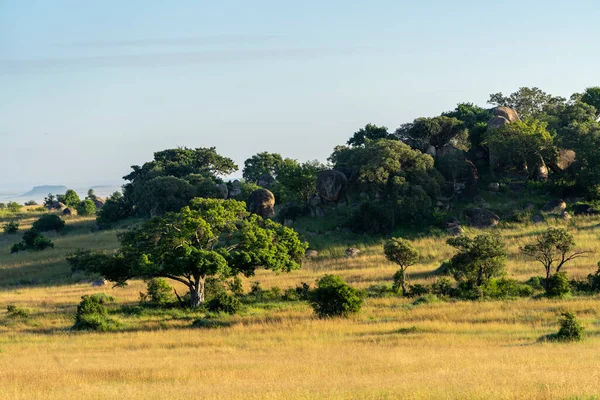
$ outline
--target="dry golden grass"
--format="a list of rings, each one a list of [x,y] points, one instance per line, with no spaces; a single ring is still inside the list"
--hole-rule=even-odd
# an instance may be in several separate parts
[[[88,283],[43,287],[11,287],[0,289],[0,399],[202,398],[207,399],[313,399],[317,398],[406,399],[519,399],[600,398],[600,297],[577,297],[563,300],[525,299],[510,301],[458,302],[411,305],[410,300],[398,298],[368,299],[360,315],[350,319],[321,320],[314,318],[309,306],[303,303],[271,303],[249,307],[241,316],[223,317],[223,328],[189,328],[194,317],[169,312],[143,315],[113,314],[124,325],[121,333],[76,333],[69,331],[80,296],[101,291],[116,297],[118,304],[134,304],[145,285],[137,280],[126,288],[91,288]],[[380,248],[372,246],[361,257],[308,261],[302,270],[279,275],[264,271],[245,281],[246,290],[255,279],[265,287],[294,287],[302,281],[311,282],[326,273],[336,273],[358,288],[389,281],[396,268],[382,257]],[[116,244],[114,232],[86,233],[84,220],[81,229],[55,239],[56,252],[5,256],[7,243],[0,245],[0,282],[10,282],[4,274],[30,265],[32,275],[45,267],[35,264],[47,260],[52,271],[69,274],[65,263],[57,259],[67,250],[87,245],[109,249]],[[502,233],[508,242],[510,254],[507,267],[509,276],[522,280],[542,273],[542,268],[518,255],[518,247],[546,228],[545,224],[502,229]],[[412,282],[431,281],[430,272],[453,253],[442,238],[423,238],[416,241],[424,262],[410,270]],[[586,329],[587,339],[577,344],[539,343],[537,338],[557,330],[556,316],[563,310],[575,311]],[[600,251],[598,218],[585,218],[569,223],[580,248]],[[599,254],[566,266],[571,276],[582,277],[594,271]],[[32,310],[29,319],[8,318],[5,305],[15,304]]]

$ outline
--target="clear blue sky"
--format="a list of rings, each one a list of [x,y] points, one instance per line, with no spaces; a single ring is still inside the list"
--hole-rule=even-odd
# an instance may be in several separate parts
[[[484,106],[490,92],[510,93],[521,86],[537,86],[550,93],[565,96],[599,83],[600,4],[596,1],[440,1],[224,1],[128,1],[0,0],[0,184],[94,184],[117,182],[129,171],[129,166],[150,160],[154,151],[178,146],[199,147],[216,146],[218,151],[242,165],[245,159],[260,151],[278,152],[289,158],[325,160],[335,145],[344,143],[354,131],[370,122],[394,128],[417,117],[435,115],[467,100]]]

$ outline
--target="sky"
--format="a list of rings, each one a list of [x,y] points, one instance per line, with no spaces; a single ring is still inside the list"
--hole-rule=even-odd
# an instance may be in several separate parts
[[[264,150],[302,161],[316,159],[325,161],[336,145],[342,144],[357,130],[369,122],[387,126],[391,131],[415,118],[436,115],[454,108],[458,102],[471,102],[484,106],[491,92],[511,93],[522,86],[537,86],[550,94],[565,96],[599,84],[600,54],[597,49],[600,32],[600,5],[597,1],[511,0],[500,2],[455,0],[391,1],[202,1],[135,1],[0,0],[0,186],[53,184],[76,185],[120,184],[132,166],[151,160],[153,152],[173,147],[213,147],[242,167],[245,159]]]

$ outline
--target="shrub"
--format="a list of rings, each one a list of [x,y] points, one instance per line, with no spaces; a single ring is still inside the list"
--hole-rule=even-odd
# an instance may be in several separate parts
[[[20,251],[29,250],[43,250],[47,248],[53,248],[54,245],[50,239],[45,237],[36,230],[30,229],[24,233],[22,241],[12,246],[11,253],[16,253]]]
[[[436,282],[432,284],[432,293],[439,296],[453,296],[455,291],[452,281],[446,277],[440,277]]]
[[[241,308],[241,304],[240,300],[236,297],[225,293],[220,293],[207,302],[206,306],[209,311],[214,312],[222,312],[230,314],[236,314]]]
[[[108,311],[105,304],[114,300],[113,298],[102,293],[90,296],[86,295],[83,296],[81,301],[77,308],[75,322],[73,329],[78,330],[107,331],[111,331],[118,327],[117,323],[108,317]]]
[[[332,275],[326,275],[317,281],[317,288],[312,291],[311,296],[311,305],[318,316],[322,318],[329,317],[346,317],[354,313],[359,312],[362,306],[364,295],[362,292],[347,285],[340,277]]]
[[[563,312],[559,321],[560,327],[559,331],[555,334],[555,339],[561,341],[579,341],[583,339],[583,328],[577,320],[576,315],[570,312]]]
[[[140,293],[140,300],[143,302],[149,303],[153,305],[163,305],[169,303],[173,301],[173,288],[167,283],[166,279],[160,278],[152,278],[147,283],[147,293]]]
[[[70,189],[68,189],[65,193],[64,195],[58,195],[58,201],[64,203],[67,207],[71,207],[75,208],[79,205],[80,201],[80,199],[78,195],[74,190]]]
[[[536,277],[532,277],[525,282],[525,284],[529,286],[535,291],[545,290],[543,284],[544,278],[539,276],[534,276]]]
[[[34,229],[40,232],[54,231],[61,231],[65,227],[65,223],[58,215],[54,214],[46,214],[48,215],[41,216],[38,220],[33,223],[33,229]]]
[[[416,299],[413,303],[413,305],[428,304],[439,302],[441,300],[434,294],[426,294]]]
[[[375,234],[389,231],[394,228],[394,220],[393,213],[390,213],[389,209],[379,204],[372,202],[367,202],[360,205],[360,208],[351,217],[348,223],[349,228],[354,232],[359,233],[368,233]]]
[[[416,297],[425,295],[429,293],[429,289],[427,286],[420,284],[415,284],[413,285],[409,285],[408,290],[408,296],[412,297]]]
[[[76,208],[79,215],[85,216],[88,215],[94,215],[97,211],[95,203],[92,200],[88,199],[87,200],[81,201]]]
[[[564,272],[560,272],[552,275],[548,278],[547,283],[548,290],[547,291],[547,296],[561,298],[566,296],[570,294],[571,289],[569,280],[567,274]]]
[[[482,287],[482,293],[484,297],[495,299],[502,299],[518,297],[527,297],[533,295],[533,289],[528,285],[520,283],[516,280],[507,278],[500,278],[498,279],[492,279]]]
[[[15,221],[10,221],[10,222],[6,224],[3,228],[5,234],[9,235],[10,234],[16,234],[18,231],[19,227],[19,223]]]
[[[83,271],[89,273],[93,273],[99,270],[102,263],[106,261],[110,257],[101,252],[88,250],[79,249],[74,252],[66,254],[66,260],[71,267],[71,270],[73,273],[77,271]]]
[[[589,283],[590,289],[595,292],[600,292],[600,261],[598,264],[598,270],[593,274],[589,274],[587,278]]]
[[[18,306],[12,305],[7,305],[7,308],[8,316],[12,318],[25,318],[29,317],[30,314],[28,310],[24,308]]]
[[[13,201],[6,204],[6,206],[7,210],[14,213],[19,212],[22,208],[23,206]]]
[[[310,299],[310,285],[305,282],[302,282],[301,285],[296,287],[295,289],[299,299],[305,301],[311,300]]]
[[[24,203],[25,206],[35,206],[39,204],[36,201],[32,200],[31,200]]]
[[[397,290],[390,285],[382,284],[376,284],[378,285],[373,285],[367,288],[367,297],[377,298],[381,298],[391,296],[397,294]]]
[[[230,291],[236,296],[242,296],[244,293],[242,282],[241,278],[239,276],[235,276],[232,280],[228,282],[228,286]]]

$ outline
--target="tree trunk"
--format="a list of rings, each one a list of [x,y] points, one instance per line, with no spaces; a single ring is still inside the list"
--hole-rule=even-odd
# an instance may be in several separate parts
[[[402,292],[403,296],[406,296],[406,290],[405,283],[406,279],[405,274],[405,270],[403,269],[401,269],[401,284]]]
[[[205,299],[205,281],[203,278],[198,280],[189,287],[190,295],[190,307],[193,309],[198,307],[202,305]]]
[[[550,271],[551,271],[549,267],[546,267],[546,277],[543,283],[544,291],[545,289],[546,294],[548,294],[549,288],[549,283]]]

